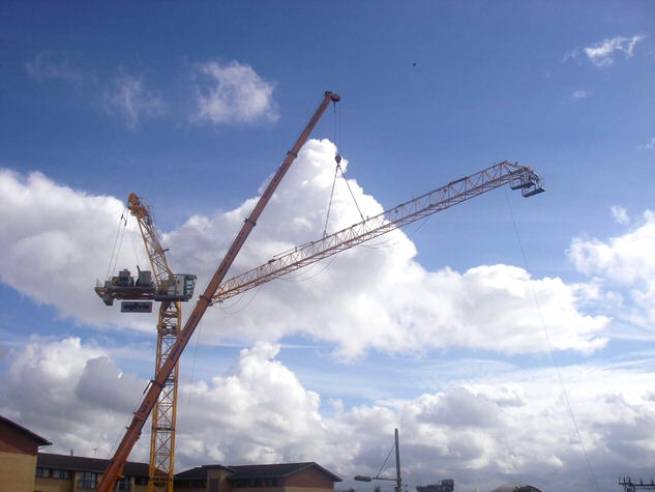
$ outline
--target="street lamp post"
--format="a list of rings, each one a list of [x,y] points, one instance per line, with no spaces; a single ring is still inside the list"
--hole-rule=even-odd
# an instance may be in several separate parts
[[[394,434],[395,462],[396,464],[396,478],[384,477],[379,476],[379,474],[373,477],[370,476],[358,475],[354,477],[354,480],[359,481],[366,482],[370,482],[373,480],[392,481],[396,483],[394,490],[396,492],[402,492],[402,484],[400,466],[399,439],[398,429],[395,427]]]

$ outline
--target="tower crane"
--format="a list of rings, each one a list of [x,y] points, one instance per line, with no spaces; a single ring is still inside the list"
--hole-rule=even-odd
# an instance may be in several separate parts
[[[155,376],[122,439],[102,478],[98,488],[98,492],[111,492],[134,445],[138,439],[144,424],[189,340],[209,306],[281,276],[402,226],[506,184],[510,184],[512,189],[520,190],[525,198],[544,191],[540,177],[530,167],[504,161],[471,176],[452,181],[447,185],[338,232],[301,246],[259,267],[232,278],[223,284],[223,280],[271,197],[329,104],[338,102],[341,98],[336,94],[328,91],[305,128],[262,193],[208,284]]]
[[[175,343],[182,318],[181,302],[186,301],[192,296],[196,275],[173,273],[166,256],[166,250],[163,248],[149,208],[135,193],[129,193],[127,208],[137,221],[152,271],[139,271],[135,282],[127,270],[121,271],[118,276],[95,289],[99,296],[109,305],[113,304],[114,299],[122,299],[122,312],[150,312],[152,308],[151,298],[160,301],[157,326],[155,373],[158,371]],[[148,492],[173,492],[175,437],[179,364],[175,364],[171,374],[166,378],[152,411],[149,468]]]

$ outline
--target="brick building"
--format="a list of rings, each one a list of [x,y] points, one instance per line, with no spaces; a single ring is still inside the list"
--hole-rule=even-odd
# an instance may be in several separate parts
[[[35,492],[35,473],[38,449],[41,446],[46,446],[52,443],[7,418],[0,416],[0,489],[15,492]]]
[[[108,466],[109,460],[67,455],[40,453],[37,458],[36,477],[36,483],[31,492],[72,492],[91,491],[96,489],[103,472]],[[120,492],[146,492],[147,488],[149,467],[147,463],[126,462],[124,469],[124,478],[118,482],[116,490]]]

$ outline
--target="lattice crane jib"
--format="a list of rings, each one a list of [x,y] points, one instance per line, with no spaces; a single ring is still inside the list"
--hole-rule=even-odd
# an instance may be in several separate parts
[[[451,182],[441,187],[332,234],[302,245],[279,255],[260,266],[226,280],[212,298],[212,302],[221,302],[258,286],[384,234],[509,183],[513,190],[521,190],[523,197],[529,197],[543,192],[541,179],[530,167],[504,161],[476,173]]]
[[[150,447],[148,492],[173,492],[174,477],[175,438],[179,366],[178,362],[164,384],[151,415],[151,436]],[[128,209],[137,220],[152,271],[155,286],[160,291],[175,281],[175,276],[169,265],[149,208],[136,193],[130,193],[128,200]],[[168,356],[177,338],[178,330],[181,325],[181,302],[177,300],[165,300],[160,303],[158,316],[155,373],[159,371],[163,362]]]

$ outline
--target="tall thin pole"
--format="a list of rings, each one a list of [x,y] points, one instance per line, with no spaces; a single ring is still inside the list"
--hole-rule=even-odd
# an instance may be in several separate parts
[[[399,441],[399,435],[398,430],[399,429],[395,428],[395,434],[394,432],[395,442],[395,448],[396,470],[396,485],[395,492],[402,492],[402,487],[400,465]]]

